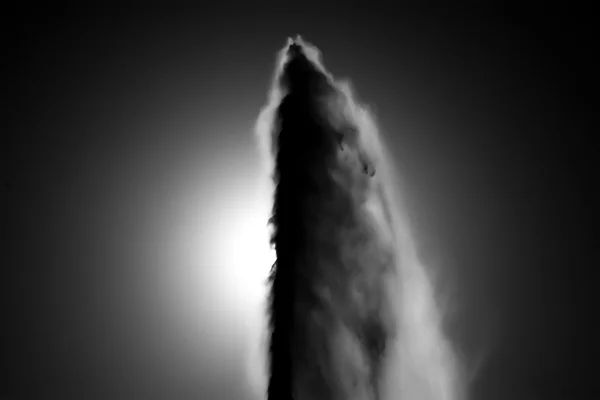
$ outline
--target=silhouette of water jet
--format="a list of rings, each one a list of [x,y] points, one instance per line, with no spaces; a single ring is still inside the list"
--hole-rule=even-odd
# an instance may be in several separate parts
[[[428,399],[457,399],[459,392],[458,367],[449,344],[444,337],[430,279],[416,256],[412,237],[397,194],[394,171],[371,113],[355,102],[349,83],[336,81],[323,67],[319,51],[299,36],[289,39],[279,56],[269,103],[261,113],[256,129],[274,185],[271,223],[271,243],[277,255],[269,276],[268,316],[269,328],[267,396],[269,400]]]

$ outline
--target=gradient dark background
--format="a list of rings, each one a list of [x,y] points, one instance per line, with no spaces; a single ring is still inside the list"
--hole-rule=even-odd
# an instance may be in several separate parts
[[[234,251],[226,244],[237,210],[250,200],[260,170],[251,130],[266,96],[277,52],[288,36],[299,33],[322,50],[325,65],[335,76],[351,78],[361,99],[374,106],[406,186],[405,193],[424,260],[438,269],[443,291],[455,300],[448,305],[448,332],[470,364],[481,364],[468,389],[472,400],[582,398],[597,359],[591,272],[599,265],[596,214],[596,130],[590,122],[592,74],[595,70],[591,11],[559,8],[440,8],[416,11],[364,3],[354,6],[316,4],[243,6],[223,2],[193,9],[77,9],[59,6],[6,11],[3,49],[7,128],[4,132],[2,200],[4,303],[2,399],[251,399],[241,356],[247,349],[243,297],[219,272],[224,260],[212,253]],[[198,295],[175,301],[181,290],[170,277],[192,258],[176,256],[181,248],[195,251],[198,283],[187,288]]]

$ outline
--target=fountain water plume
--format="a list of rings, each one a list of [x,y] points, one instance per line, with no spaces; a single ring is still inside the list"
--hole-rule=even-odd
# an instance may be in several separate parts
[[[413,236],[398,192],[396,171],[371,111],[356,102],[350,82],[336,80],[324,67],[319,50],[298,36],[290,39],[279,54],[269,100],[257,121],[256,132],[272,187],[271,241],[277,257],[269,276],[268,311],[268,348],[265,352],[268,373],[266,389],[269,400],[353,400],[382,399],[458,400],[462,397],[461,370],[450,344],[442,331],[442,321],[431,278],[417,256]]]

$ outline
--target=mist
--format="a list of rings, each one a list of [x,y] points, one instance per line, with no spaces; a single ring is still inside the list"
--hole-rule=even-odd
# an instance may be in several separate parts
[[[269,102],[258,119],[257,132],[260,145],[273,180],[272,244],[277,255],[270,277],[269,310],[270,325],[268,399],[458,399],[461,393],[460,366],[442,329],[442,320],[430,274],[417,257],[408,218],[404,212],[396,185],[396,170],[388,156],[373,113],[356,101],[349,80],[338,81],[325,69],[318,49],[297,36],[280,52]]]

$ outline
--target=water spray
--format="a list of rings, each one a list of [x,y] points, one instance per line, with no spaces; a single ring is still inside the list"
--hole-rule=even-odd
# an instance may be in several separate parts
[[[356,102],[350,82],[336,80],[325,68],[317,48],[298,36],[289,39],[279,54],[268,104],[261,112],[256,127],[272,187],[271,242],[277,257],[268,278],[268,345],[264,352],[267,367],[266,388],[268,400],[368,400],[382,399],[457,400],[461,397],[460,370],[450,344],[443,334],[441,316],[435,301],[433,285],[426,269],[419,261],[408,222],[401,205],[394,169],[371,111]]]

